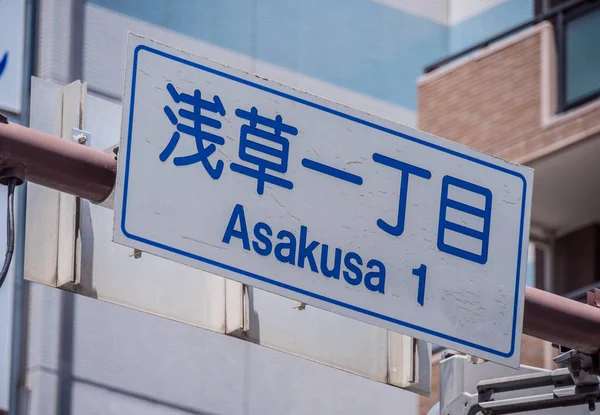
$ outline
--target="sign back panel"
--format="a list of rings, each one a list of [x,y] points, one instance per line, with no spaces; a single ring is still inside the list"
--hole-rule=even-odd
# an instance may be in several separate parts
[[[460,145],[171,48],[130,34],[123,106],[123,121],[116,194],[114,241],[328,310],[514,367],[519,364],[533,171]]]

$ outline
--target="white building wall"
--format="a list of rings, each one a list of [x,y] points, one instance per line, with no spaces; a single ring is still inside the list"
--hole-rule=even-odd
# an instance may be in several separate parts
[[[234,338],[89,298],[31,283],[28,361],[28,414],[103,414],[274,414],[408,414],[416,413],[418,395]]]

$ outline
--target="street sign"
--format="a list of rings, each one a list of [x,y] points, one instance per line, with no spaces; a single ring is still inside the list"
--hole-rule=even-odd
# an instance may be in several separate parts
[[[0,109],[9,111],[19,113],[21,109],[21,98],[23,83],[23,64],[25,29],[25,0],[0,0]]]
[[[259,77],[221,65],[131,34],[128,45],[118,179],[116,191],[114,241],[340,314],[517,368],[519,362],[533,171],[523,166],[515,165],[449,141],[387,121]]]

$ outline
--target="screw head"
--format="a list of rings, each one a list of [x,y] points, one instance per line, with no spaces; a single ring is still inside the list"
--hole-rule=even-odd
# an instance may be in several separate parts
[[[84,134],[80,134],[76,137],[79,144],[84,144],[86,143],[88,139],[86,135]]]

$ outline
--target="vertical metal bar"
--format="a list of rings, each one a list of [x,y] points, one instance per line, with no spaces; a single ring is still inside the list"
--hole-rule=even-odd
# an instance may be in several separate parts
[[[553,235],[547,247],[546,252],[544,279],[544,290],[551,293],[555,292],[555,269],[554,271],[555,263],[554,257],[555,253],[555,236]]]
[[[63,415],[72,415],[73,366],[75,329],[75,298],[73,294],[63,291],[61,297],[59,340],[58,383],[56,402],[57,413]]]
[[[14,285],[12,331],[10,376],[9,385],[9,414],[19,415],[22,411],[22,400],[25,384],[26,366],[27,332],[26,326],[28,302],[28,284],[24,279],[25,216],[27,195],[26,182],[16,190],[16,233],[14,267]],[[38,0],[27,0],[25,6],[26,29],[24,47],[25,52],[22,94],[22,101],[21,124],[28,126],[30,121],[30,110],[31,78],[34,74],[34,70],[36,63],[36,49]]]
[[[550,4],[550,0],[542,0],[542,14],[547,13],[551,8]]]
[[[27,191],[26,182],[16,190],[16,233],[14,265],[14,291],[12,329],[11,360],[9,392],[9,413],[16,415],[22,413],[23,401],[25,388],[27,337],[27,325],[28,293],[29,285],[24,279],[25,214],[26,209]]]
[[[566,78],[566,32],[564,11],[562,11],[557,14],[556,23],[557,59],[557,69],[558,91],[558,113],[563,112],[566,108],[566,95],[567,91]]]
[[[64,193],[59,193],[58,243],[58,263],[56,277],[56,286],[73,291],[76,280],[76,273],[75,269],[76,255],[77,207],[78,204],[76,196]],[[81,125],[82,115],[86,92],[85,84],[77,81],[63,87],[63,96],[62,129],[61,135],[63,139],[73,141],[73,128],[80,129]]]
[[[69,74],[69,82],[72,82],[83,79],[84,43],[85,15],[85,0],[72,0],[71,3],[70,29]]]
[[[21,125],[29,126],[30,120],[31,81],[32,76],[35,76],[35,69],[37,62],[36,49],[37,51],[37,43],[36,41],[38,33],[37,26],[37,13],[38,11],[37,0],[27,0],[25,9],[26,17],[26,30],[24,46],[25,50],[22,96],[22,108],[20,122]]]

